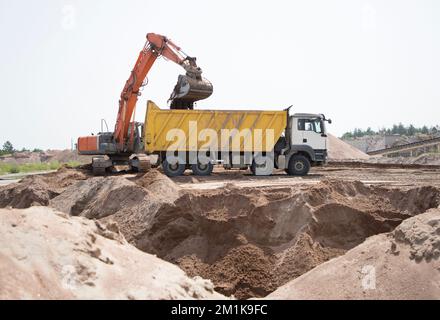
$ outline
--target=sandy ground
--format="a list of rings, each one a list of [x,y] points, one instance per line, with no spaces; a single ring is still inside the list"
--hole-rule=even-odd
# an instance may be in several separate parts
[[[56,170],[50,170],[48,171],[43,171],[24,173],[10,174],[4,175],[0,175],[0,186],[19,182],[19,181],[27,176],[40,175],[49,173],[54,172],[56,172]]]
[[[67,163],[71,161],[79,162],[83,164],[89,163],[91,160],[91,156],[84,156],[78,155],[78,151],[68,150],[46,150],[48,151],[36,152],[17,152],[12,155],[8,155],[0,156],[0,163],[18,164],[41,163],[57,162],[62,163]]]
[[[268,177],[257,177],[253,176],[247,171],[226,171],[218,168],[212,177],[196,177],[189,175],[172,179],[181,187],[187,189],[212,189],[223,188],[228,184],[232,184],[239,187],[264,187],[275,186],[279,187],[286,186],[302,186],[313,185],[325,179],[335,179],[345,181],[360,181],[367,185],[402,188],[410,188],[416,186],[436,186],[440,187],[440,168],[435,168],[425,167],[416,169],[408,168],[385,168],[379,165],[371,164],[370,167],[353,168],[352,166],[335,166],[331,165],[320,167],[313,167],[308,177],[294,177],[286,175],[283,171],[278,171],[275,175]]]
[[[83,218],[71,217],[46,207],[34,207],[24,210],[0,209],[0,299],[222,299],[222,296],[214,292],[212,283],[200,278],[189,279],[178,267],[140,251],[127,243],[114,223],[103,224]]]
[[[266,299],[436,299],[440,299],[440,241],[439,237],[440,229],[440,209],[434,209],[416,217],[406,220],[391,233],[378,235],[370,238],[341,257],[334,259],[319,266],[308,273],[290,282],[269,295]]]
[[[355,250],[371,237],[392,232],[403,222],[432,208],[437,208],[440,203],[440,169],[434,166],[390,165],[349,162],[340,162],[313,169],[308,177],[291,177],[281,171],[270,177],[254,177],[246,171],[228,171],[217,168],[211,177],[196,177],[191,175],[170,179],[155,169],[146,174],[121,174],[95,178],[89,171],[63,168],[49,174],[25,176],[20,182],[0,187],[0,208],[24,209],[36,206],[48,207],[72,217],[81,224],[89,219],[95,220],[104,225],[116,223],[124,239],[133,246],[129,251],[135,250],[146,259],[155,254],[162,263],[172,263],[176,269],[186,273],[190,282],[193,276],[211,280],[215,291],[223,295],[241,299],[265,297],[330,261],[341,258]],[[125,296],[103,289],[99,279],[108,279],[111,269],[93,269],[96,274],[95,290],[88,288],[85,280],[83,290],[77,293],[58,291],[51,298],[105,297],[126,298],[133,296],[128,287],[121,289]],[[20,288],[20,281],[27,282],[33,268],[47,268],[34,264],[32,255],[29,251],[29,261],[8,262],[4,270],[12,278],[3,285]],[[10,238],[3,238],[0,243],[14,243],[14,237],[18,237],[17,243],[35,242],[24,235],[30,232],[24,223],[23,235],[5,227],[5,232]],[[36,237],[49,243],[59,242],[58,235],[46,232],[44,225],[34,222]],[[56,264],[58,260],[51,260],[53,256],[64,256],[55,246],[46,248],[40,243],[45,263]],[[133,273],[136,266],[121,264],[120,273]],[[23,269],[23,277],[14,282],[12,270]],[[34,293],[21,288],[15,295],[35,297]],[[3,217],[23,214],[17,211],[5,210]],[[166,292],[173,289],[173,284],[165,281],[162,286]],[[91,265],[101,261],[90,255],[80,259],[92,259]],[[9,261],[8,253],[19,249],[15,247],[4,253],[4,261]],[[348,290],[345,298],[358,298],[356,294]],[[48,212],[42,220],[47,226],[51,220]],[[419,296],[420,288],[414,287],[413,296]],[[362,259],[359,251],[350,259]],[[322,280],[313,284],[319,289]],[[81,233],[76,238],[82,239],[87,236]],[[52,212],[56,217],[53,223],[60,223],[59,218]],[[396,261],[394,271],[400,272]],[[133,298],[145,298],[141,293]],[[113,241],[109,246],[120,246]],[[117,254],[112,261],[119,261]],[[210,297],[208,293],[199,298]],[[65,249],[67,255],[74,255]]]
[[[155,169],[144,175],[124,174],[95,178],[87,171],[64,168],[46,175],[28,176],[18,183],[0,187],[0,207],[27,208],[34,206],[46,206],[69,215],[96,220],[103,224],[116,222],[121,233],[129,243],[147,254],[152,254],[181,268],[190,277],[199,276],[212,281],[216,291],[229,297],[234,296],[241,299],[266,296],[286,284],[331,259],[342,256],[372,236],[393,231],[402,221],[439,206],[438,170],[421,168],[413,169],[370,167],[353,168],[349,165],[316,168],[308,178],[291,177],[280,173],[272,177],[255,177],[235,171],[218,171],[211,177],[200,178],[189,175],[171,180]]]
[[[375,163],[364,154],[330,135],[329,154],[334,161],[325,166],[313,168],[308,177],[291,177],[280,171],[269,177],[254,177],[246,171],[227,171],[217,168],[211,177],[196,177],[190,174],[170,180],[158,170],[152,170],[146,174],[120,174],[95,178],[88,170],[62,168],[56,172],[7,181],[0,188],[0,232],[0,298],[57,299],[204,299],[234,297],[241,299],[266,297],[274,299],[356,299],[439,298],[440,218],[440,166],[400,163]],[[71,152],[61,152],[46,158],[66,159],[72,156]],[[29,155],[24,154],[17,160],[24,161]]]
[[[4,186],[10,184],[16,183],[20,181],[20,179],[0,179],[0,186]]]
[[[289,176],[282,171],[278,171],[273,175],[269,177],[257,177],[253,176],[247,171],[229,170],[229,171],[218,168],[211,177],[198,177],[188,174],[182,177],[173,178],[173,181],[181,187],[187,189],[212,189],[223,188],[228,184],[232,184],[241,187],[295,186],[308,185],[313,185],[324,179],[338,179],[346,181],[360,181],[368,185],[373,185],[390,187],[407,188],[426,185],[436,186],[440,186],[440,168],[429,166],[421,166],[422,168],[391,168],[385,168],[379,165],[373,163],[363,167],[343,166],[330,165],[312,168],[310,174],[306,177],[295,177]],[[24,177],[40,174],[45,174],[50,172],[39,172],[35,173],[10,175],[0,177],[0,186],[18,182]],[[122,175],[128,177],[134,177],[134,174]]]

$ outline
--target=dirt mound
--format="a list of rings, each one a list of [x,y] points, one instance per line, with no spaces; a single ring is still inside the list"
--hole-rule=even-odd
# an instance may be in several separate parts
[[[410,253],[409,258],[419,263],[423,260],[428,263],[434,260],[438,260],[440,257],[440,210],[437,209],[403,222],[392,234],[395,240],[393,243],[392,250],[396,255],[399,251],[398,246],[401,244],[408,245],[410,249]]]
[[[61,168],[56,172],[50,174],[29,176],[24,178],[20,182],[2,187],[0,187],[0,208],[4,208],[8,206],[15,208],[28,208],[37,205],[47,206],[50,200],[60,194],[70,185],[79,180],[87,179],[87,173],[77,170],[70,170],[65,168]]]
[[[92,162],[91,161],[92,157],[90,156],[79,155],[77,151],[67,150],[49,150],[47,151],[42,153],[41,157],[41,161],[44,162],[50,162],[57,161],[61,163],[67,163],[72,161],[77,162],[79,162],[83,164]]]
[[[134,182],[152,193],[157,197],[171,201],[177,199],[180,193],[180,188],[169,178],[165,175],[156,170],[152,170],[147,173],[143,175],[137,177]]]
[[[148,192],[134,183],[126,179],[115,176],[116,177],[97,177],[75,183],[66,189],[63,193],[51,200],[51,206],[61,211],[74,216],[83,216],[89,218],[103,218],[114,214],[121,210],[128,209],[142,202],[146,201],[146,197]]]
[[[46,150],[48,151],[34,152],[27,151],[23,152],[16,152],[12,155],[0,156],[0,162],[5,163],[17,165],[23,164],[34,163],[47,163],[52,162],[67,163],[72,161],[77,162],[84,164],[91,162],[91,156],[87,156],[79,155],[77,151],[67,150]]]
[[[401,156],[395,157],[377,156],[371,157],[368,161],[369,163],[386,164],[414,165],[427,166],[440,166],[440,154],[436,153],[425,153],[415,157],[405,157]]]
[[[431,187],[420,187],[405,191],[366,186],[360,182],[344,182],[337,180],[325,180],[313,186],[252,188],[239,188],[231,183],[220,189],[198,190],[181,189],[174,182],[157,171],[152,171],[144,175],[131,176],[95,177],[75,182],[54,197],[50,197],[49,205],[68,214],[107,221],[114,220],[127,240],[138,248],[178,265],[191,276],[199,276],[212,280],[219,292],[241,298],[264,297],[286,283],[334,257],[338,257],[361,243],[370,236],[391,231],[404,220],[440,205],[439,189]]]
[[[143,253],[127,243],[117,230],[114,224],[109,226],[82,218],[72,218],[44,207],[36,207],[26,210],[0,210],[0,273],[0,299],[223,299],[221,295],[213,291],[213,284],[200,278],[190,279],[177,267],[148,254]]]
[[[372,237],[359,246],[349,251],[343,256],[327,262],[280,288],[266,298],[271,299],[437,299],[440,295],[440,271],[440,209],[433,209],[428,212],[406,220],[391,233]]]
[[[439,192],[436,188],[425,187],[404,191],[368,187],[359,182],[324,181],[315,186],[300,190],[293,188],[237,188],[232,185],[220,190],[196,191],[180,190],[173,182],[158,172],[153,171],[147,175],[128,179],[117,177],[95,178],[79,182],[66,189],[64,193],[51,200],[51,205],[66,213],[93,218],[114,219],[130,242],[143,251],[154,254],[178,265],[191,276],[198,275],[212,280],[219,292],[241,298],[263,297],[285,283],[305,273],[323,262],[343,254],[348,250],[358,245],[370,236],[392,230],[404,220],[439,204]]]
[[[340,160],[359,159],[366,160],[370,158],[370,156],[358,149],[336,137],[328,133],[328,154],[329,160]]]
[[[137,237],[144,232],[154,218],[154,216],[161,208],[164,204],[171,203],[179,197],[179,187],[166,176],[157,171],[153,170],[146,174],[129,179],[120,176],[108,177],[96,177],[75,183],[70,186],[61,194],[51,200],[49,205],[63,212],[76,216],[81,216],[93,219],[99,219],[110,217],[118,222],[124,235],[130,242],[134,242]]]
[[[6,155],[0,156],[0,163],[4,163],[16,165],[28,163],[41,163],[41,154],[38,152],[17,152],[15,153],[10,155]]]
[[[233,294],[239,298],[262,297],[288,281],[303,274],[320,264],[347,251],[363,242],[369,236],[392,230],[405,219],[439,203],[438,189],[423,188],[415,189],[400,196],[403,200],[414,194],[418,194],[422,198],[431,200],[417,202],[420,206],[412,212],[406,211],[405,203],[399,204],[397,194],[393,191],[369,188],[360,183],[345,184],[334,181],[327,181],[302,192],[287,189],[278,191],[237,189],[196,194],[186,194],[177,200],[174,204],[163,207],[147,230],[137,240],[136,245],[144,251],[154,253],[168,261],[178,264],[190,275],[199,275],[213,280],[217,290],[228,295]]]

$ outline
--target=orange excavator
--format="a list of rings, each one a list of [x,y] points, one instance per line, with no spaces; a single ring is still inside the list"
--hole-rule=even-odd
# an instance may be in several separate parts
[[[202,77],[202,70],[196,65],[196,59],[187,55],[167,37],[153,33],[149,33],[144,47],[140,53],[134,68],[121,94],[118,113],[114,132],[102,132],[96,135],[78,138],[78,153],[82,155],[93,155],[92,166],[95,175],[103,175],[108,170],[115,169],[119,166],[130,166],[134,171],[145,172],[150,169],[150,161],[144,150],[143,138],[142,134],[143,124],[134,121],[133,117],[140,92],[145,85],[145,80],[151,68],[157,59],[161,56],[183,67],[187,75],[179,75],[177,83],[169,99],[171,109],[193,109],[195,102],[209,97],[213,92],[213,87],[211,83]]]

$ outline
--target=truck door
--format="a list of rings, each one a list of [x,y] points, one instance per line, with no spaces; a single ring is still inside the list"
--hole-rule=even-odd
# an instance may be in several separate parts
[[[299,129],[302,128],[304,124],[300,122],[301,119],[296,118],[292,117],[290,122],[291,128],[290,126],[289,130],[291,133],[291,144],[294,145],[299,145],[303,144],[303,134],[304,128],[303,130]]]
[[[312,149],[317,150],[326,150],[326,142],[325,129],[322,123],[321,119],[298,119],[298,135],[301,135],[302,139],[301,144],[309,145]]]

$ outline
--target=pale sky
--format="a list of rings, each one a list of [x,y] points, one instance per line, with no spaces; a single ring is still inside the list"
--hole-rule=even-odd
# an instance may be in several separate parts
[[[296,112],[324,113],[334,121],[329,130],[338,135],[356,127],[373,129],[399,122],[418,126],[440,124],[440,0],[378,0],[227,1],[71,0],[0,0],[1,67],[0,71],[1,105],[0,144],[9,139],[16,148],[70,148],[72,138],[100,131],[100,119],[105,118],[113,131],[120,93],[149,31],[168,36],[188,54],[197,57],[205,75],[214,85],[214,96],[197,104],[199,109],[283,109],[293,104]],[[138,103],[136,120],[143,122],[147,100],[151,99],[163,108],[183,68],[162,59],[154,65],[149,75],[149,83]]]

